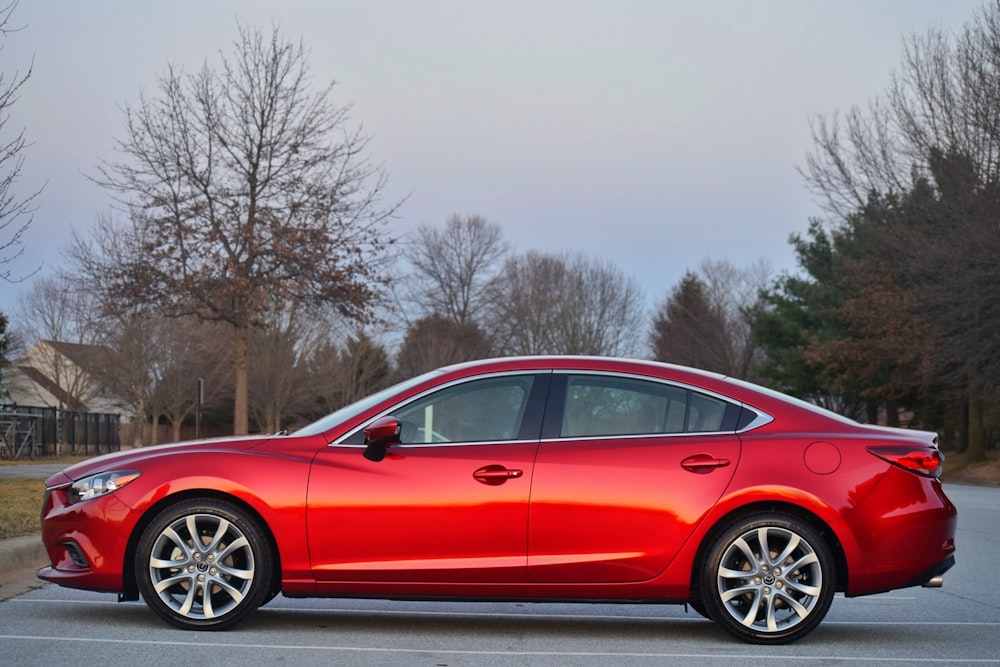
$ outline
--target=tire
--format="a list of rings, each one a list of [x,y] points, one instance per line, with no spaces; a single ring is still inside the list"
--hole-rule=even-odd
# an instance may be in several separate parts
[[[760,514],[746,517],[730,525],[719,535],[710,548],[701,574],[700,591],[701,600],[710,617],[726,631],[737,638],[753,644],[785,644],[801,638],[813,630],[827,614],[834,595],[836,578],[834,558],[828,545],[812,527],[801,520],[785,514]]]
[[[244,510],[229,502],[205,499],[195,499],[177,503],[158,514],[146,528],[139,541],[135,561],[135,571],[139,589],[146,604],[160,617],[178,628],[219,630],[232,627],[273,596],[272,587],[274,557],[270,545],[257,521]]]

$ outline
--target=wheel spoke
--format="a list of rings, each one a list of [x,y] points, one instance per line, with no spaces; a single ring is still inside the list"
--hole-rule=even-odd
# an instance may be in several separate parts
[[[759,593],[753,590],[752,599],[748,605],[748,612],[740,619],[737,615],[737,620],[743,625],[747,627],[752,627],[756,622],[759,606]],[[735,616],[735,610],[731,611]],[[732,609],[732,607],[728,607],[727,608]]]
[[[220,554],[219,552],[217,559],[221,561],[226,559],[236,551],[240,549],[249,549],[249,542],[242,536],[230,543]]]
[[[181,538],[179,534],[172,527],[168,527],[161,535],[161,539],[164,539],[170,542],[184,554],[185,559],[189,558],[192,554],[192,550],[187,541]]]
[[[779,556],[772,561],[776,564],[781,564],[791,556],[799,546],[801,540],[797,534],[791,534],[787,544],[785,548]]]
[[[254,577],[255,571],[254,569],[241,569],[235,568],[221,564],[219,564],[218,568],[221,573],[226,576],[249,581]]]
[[[766,598],[766,625],[769,632],[778,632],[778,627],[775,612],[776,605],[773,597]]]
[[[754,585],[748,585],[742,587],[729,589],[721,594],[721,599],[727,603],[734,599],[750,594],[756,596],[759,592],[759,587]]]
[[[186,573],[180,573],[174,576],[165,578],[160,580],[155,583],[154,588],[158,594],[178,584],[189,581],[193,584],[195,579],[190,575]]]
[[[815,553],[810,551],[809,553],[805,554],[795,562],[789,565],[787,569],[790,571],[799,570],[808,565],[812,565],[818,563],[818,559]]]
[[[213,583],[227,593],[234,603],[239,603],[244,599],[244,595],[242,591],[234,587],[227,581],[223,579],[215,579]]]
[[[193,607],[198,587],[196,585],[192,585],[187,591],[186,597],[182,605],[177,610],[180,615],[189,616]],[[195,584],[195,582],[191,583]]]
[[[770,529],[769,527],[763,527],[758,529],[757,534],[757,541],[760,548],[760,552],[759,561],[764,562],[769,562],[770,560],[769,533]]]
[[[782,595],[781,597],[782,601],[790,607],[799,618],[800,620],[805,618],[809,614],[809,610],[797,600],[787,595]]]
[[[786,589],[793,589],[804,594],[805,595],[811,597],[816,597],[820,595],[821,591],[821,586],[805,585],[794,580],[786,580]]]
[[[224,519],[220,519],[217,524],[216,532],[209,543],[204,548],[205,552],[215,551],[218,547],[218,545],[230,528],[230,523]]]
[[[745,540],[741,537],[733,545],[741,551],[751,565],[755,567],[758,563],[758,558]]]

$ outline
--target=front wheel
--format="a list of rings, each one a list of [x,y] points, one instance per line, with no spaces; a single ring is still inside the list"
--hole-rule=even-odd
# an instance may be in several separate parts
[[[147,605],[164,620],[183,629],[223,629],[235,625],[267,600],[272,588],[273,556],[269,543],[256,520],[240,507],[224,501],[202,499],[183,501],[163,511],[146,527],[138,544],[135,563],[138,586]]]
[[[836,580],[834,560],[828,545],[811,526],[794,517],[780,514],[759,514],[737,521],[724,530],[709,549],[703,570],[700,591],[707,612],[722,628],[739,639],[755,644],[780,644],[794,641],[809,633],[822,621],[832,602]]]

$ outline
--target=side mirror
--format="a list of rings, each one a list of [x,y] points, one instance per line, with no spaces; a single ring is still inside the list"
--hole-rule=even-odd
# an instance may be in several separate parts
[[[401,424],[395,417],[385,416],[374,421],[364,429],[365,437],[365,449],[363,453],[364,457],[375,462],[379,462],[385,458],[388,446],[400,443]]]

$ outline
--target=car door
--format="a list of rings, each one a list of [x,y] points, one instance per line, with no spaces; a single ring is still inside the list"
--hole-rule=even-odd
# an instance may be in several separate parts
[[[384,460],[375,463],[363,457],[357,437],[325,448],[314,461],[309,484],[307,518],[312,565],[317,581],[494,582],[526,582],[528,499],[549,374],[504,374],[457,383],[428,393],[388,412],[402,423],[401,443],[390,447]]]
[[[642,378],[580,373],[555,375],[535,468],[529,522],[529,580],[534,583],[604,582],[632,582],[652,579],[666,568],[708,508],[720,497],[732,477],[741,449],[734,427],[740,407],[684,387]]]

